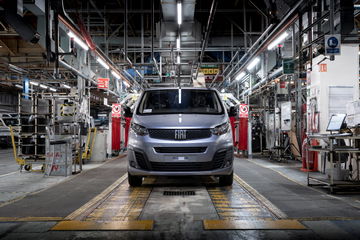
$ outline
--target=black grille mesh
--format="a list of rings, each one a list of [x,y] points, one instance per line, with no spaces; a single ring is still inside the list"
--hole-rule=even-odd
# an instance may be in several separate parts
[[[155,151],[158,153],[203,153],[206,151],[207,147],[154,147]]]
[[[138,163],[139,167],[145,170],[162,171],[207,171],[217,169],[223,167],[226,161],[232,159],[233,155],[233,148],[229,149],[224,149],[217,151],[214,156],[212,161],[204,162],[153,162],[147,161],[146,157],[143,153],[135,151],[135,156]]]
[[[149,133],[149,136],[152,138],[161,139],[176,140],[175,137],[175,129],[148,129]],[[211,137],[211,133],[210,129],[185,129],[186,131],[186,139],[183,140],[190,140],[207,138]]]

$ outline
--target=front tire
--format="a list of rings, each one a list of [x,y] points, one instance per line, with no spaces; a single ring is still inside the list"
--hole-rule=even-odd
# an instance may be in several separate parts
[[[138,187],[142,185],[142,181],[143,177],[141,176],[137,176],[131,175],[129,172],[128,175],[128,182],[131,187]]]
[[[222,186],[231,186],[233,183],[233,171],[230,175],[226,175],[222,176],[219,177],[219,185]]]

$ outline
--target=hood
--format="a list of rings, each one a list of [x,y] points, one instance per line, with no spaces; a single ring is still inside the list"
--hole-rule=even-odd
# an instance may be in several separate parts
[[[226,114],[217,115],[199,114],[161,114],[159,115],[151,115],[145,116],[141,115],[134,115],[133,122],[141,125],[145,127],[150,129],[154,128],[165,129],[192,129],[209,128],[213,128],[229,120]]]

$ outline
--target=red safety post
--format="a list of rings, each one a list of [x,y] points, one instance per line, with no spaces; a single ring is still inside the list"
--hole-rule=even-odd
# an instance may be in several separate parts
[[[232,131],[233,143],[233,144],[236,148],[236,144],[237,144],[235,137],[236,139],[236,131],[235,133],[236,125],[236,117],[232,117],[234,116],[230,117],[229,118]]]
[[[306,171],[314,172],[318,171],[318,152],[310,151],[309,152],[309,148],[311,148],[311,146],[316,146],[320,143],[318,141],[313,139],[309,142],[307,138],[305,138],[302,145],[302,166],[301,171],[308,172]]]
[[[129,117],[125,117],[125,137],[124,144],[124,148],[127,148],[128,140],[130,125],[131,119],[133,118]]]
[[[241,151],[247,151],[248,149],[248,105],[246,104],[240,104],[239,109],[239,124],[238,126],[239,130],[238,149]]]
[[[116,103],[112,105],[112,150],[115,151],[120,151],[121,147],[120,145],[121,143],[121,111],[120,104]]]
[[[120,151],[120,147],[121,131],[120,118],[117,118],[113,117],[112,120],[112,150],[115,151]]]

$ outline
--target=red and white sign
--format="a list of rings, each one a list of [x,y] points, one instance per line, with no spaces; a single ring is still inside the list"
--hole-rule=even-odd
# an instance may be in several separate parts
[[[98,78],[97,81],[97,87],[100,89],[108,89],[109,83],[109,78]]]
[[[319,67],[319,72],[327,72],[327,64],[320,64]]]
[[[121,105],[118,103],[114,103],[116,104],[112,104],[112,117],[116,118],[120,118],[121,116]]]
[[[248,118],[248,116],[249,108],[247,104],[240,104],[239,109],[239,117],[242,118]]]

